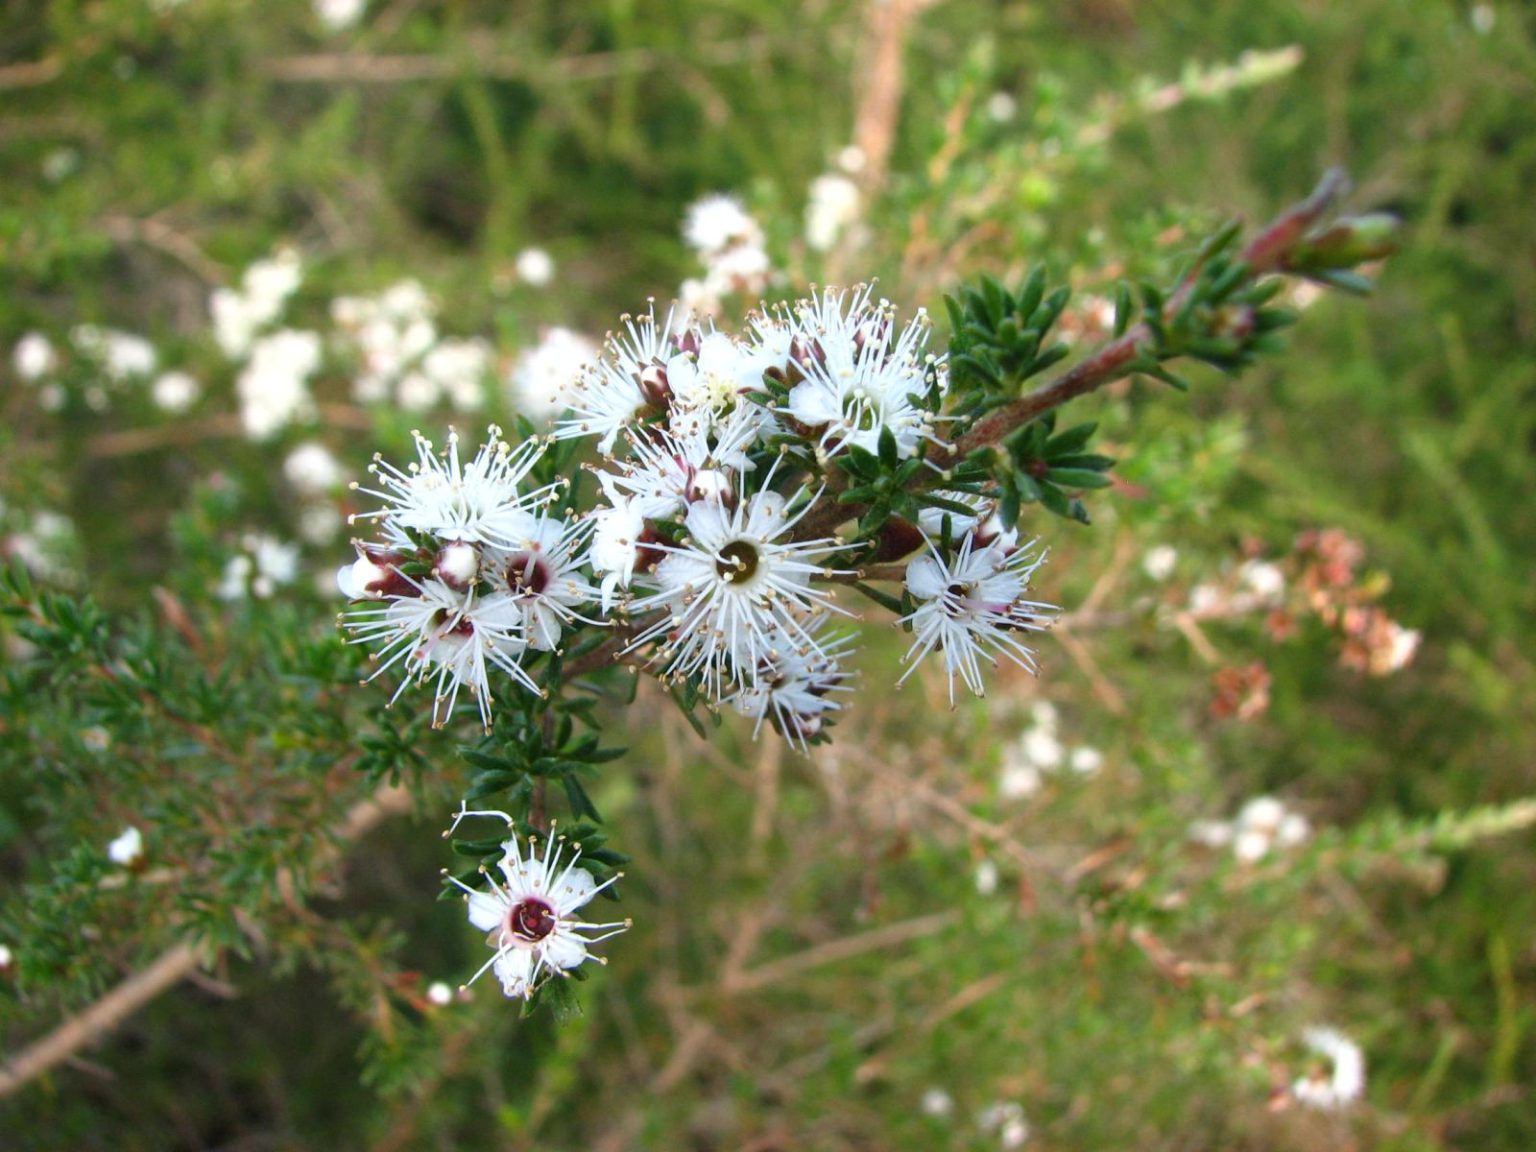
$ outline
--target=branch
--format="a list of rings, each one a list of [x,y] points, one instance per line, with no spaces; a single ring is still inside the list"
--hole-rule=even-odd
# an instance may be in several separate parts
[[[1123,376],[1125,367],[1153,344],[1153,333],[1144,320],[1051,382],[1024,397],[989,414],[966,433],[949,452],[935,455],[934,464],[945,469],[979,448],[996,443],[1035,417]],[[1348,180],[1340,169],[1329,170],[1309,197],[1276,218],[1247,245],[1242,256],[1251,280],[1282,268],[1290,251],[1348,188]],[[1165,304],[1165,315],[1176,315],[1194,287],[1199,269],[1193,269]]]
[[[936,480],[970,453],[996,443],[1041,414],[1126,375],[1128,366],[1154,345],[1154,334],[1144,320],[1037,390],[984,416],[949,449],[940,449],[928,455]],[[1348,189],[1348,179],[1340,169],[1328,170],[1312,194],[1267,225],[1244,249],[1241,260],[1246,264],[1250,280],[1286,268],[1288,259],[1314,225]],[[799,523],[793,536],[799,541],[825,536],[865,511],[867,506],[838,504],[836,498],[843,487],[841,473],[832,473],[821,500]],[[1176,315],[1195,288],[1200,269],[1194,267],[1164,304],[1165,315]]]
[[[0,1098],[7,1096],[66,1060],[84,1047],[103,1038],[150,1001],[195,972],[205,958],[202,949],[183,942],[170,948],[143,970],[130,976],[77,1016],[72,1017],[10,1059],[0,1063]],[[340,854],[341,847],[362,837],[388,817],[410,810],[410,794],[403,788],[386,784],[348,810],[337,833],[335,848],[318,853],[314,864],[322,865]]]

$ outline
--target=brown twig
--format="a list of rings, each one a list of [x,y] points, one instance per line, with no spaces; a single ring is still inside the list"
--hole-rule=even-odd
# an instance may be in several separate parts
[[[0,1062],[0,1099],[8,1095],[75,1055],[79,1050],[105,1037],[146,1004],[192,974],[205,959],[204,951],[191,943],[180,943],[170,948],[145,968],[127,978],[77,1016],[72,1017],[13,1057]],[[410,810],[410,798],[405,789],[386,784],[346,812],[334,841],[336,849],[363,836],[389,816]],[[322,850],[315,861],[321,864],[334,850]]]
[[[867,0],[865,19],[865,42],[868,46],[865,61],[858,74],[866,79],[858,103],[852,140],[865,156],[861,180],[866,191],[876,193],[883,187],[898,122],[904,81],[903,53],[912,21],[923,11],[935,4],[938,0]]]
[[[467,58],[451,54],[417,55],[316,54],[275,58],[260,62],[260,69],[270,78],[285,83],[346,83],[389,84],[457,78],[467,74],[505,80],[527,80],[551,73],[568,80],[594,80],[673,68],[679,63],[675,56],[646,48],[590,53],[549,61],[531,53],[499,53],[491,42],[478,38],[471,43]],[[802,37],[758,35],[697,46],[688,53],[690,65],[725,66],[800,48]]]
[[[934,459],[937,467],[946,468],[978,449],[1002,441],[1009,433],[1042,414],[1125,375],[1127,366],[1153,345],[1154,335],[1150,326],[1143,321],[1043,387],[983,418],[957,442],[953,450]],[[1348,188],[1348,180],[1340,170],[1330,170],[1308,198],[1280,215],[1248,244],[1241,257],[1254,279],[1282,267],[1289,252],[1310,228]],[[1165,304],[1165,314],[1176,314],[1194,288],[1199,271],[1193,269]]]
[[[24,62],[0,66],[0,90],[40,86],[56,79],[63,71],[62,61],[57,57],[46,57],[38,61]]]
[[[950,448],[929,454],[937,478],[973,452],[998,443],[1014,431],[1044,413],[1126,375],[1129,368],[1153,345],[1154,335],[1149,325],[1142,321],[1037,390],[984,416]],[[1253,278],[1282,269],[1293,247],[1348,189],[1348,180],[1339,169],[1328,171],[1310,196],[1276,218],[1250,241],[1241,256]],[[817,506],[802,518],[794,537],[801,540],[824,536],[866,510],[861,504],[839,504],[830,484]],[[1176,313],[1196,286],[1198,271],[1193,269],[1164,305],[1166,314]]]

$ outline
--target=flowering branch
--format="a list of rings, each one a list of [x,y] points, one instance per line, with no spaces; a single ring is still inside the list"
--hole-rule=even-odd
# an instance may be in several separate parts
[[[949,303],[954,332],[947,356],[927,352],[931,326],[925,312],[903,325],[871,288],[831,289],[753,315],[740,336],[673,312],[632,316],[567,394],[569,413],[549,437],[491,435],[470,457],[453,433],[441,451],[419,434],[412,464],[374,463],[377,539],[356,541],[357,560],[337,575],[353,605],[343,623],[401,683],[430,685],[436,726],[452,724],[465,697],[487,735],[464,755],[474,769],[461,814],[498,815],[508,835],[453,844],[477,866],[446,881],[468,898],[470,922],[487,931],[502,988],[531,1005],[545,990],[559,998],[590,957],[585,946],[623,928],[575,919],[591,894],[612,894],[624,857],[609,849],[586,779],[621,750],[602,747],[591,698],[567,691],[575,681],[619,663],[659,677],[696,729],[695,710],[730,707],[802,748],[827,740],[850,678],[842,663],[857,637],[837,624],[856,615],[836,598],[842,587],[889,611],[912,637],[898,685],[927,659],[941,660],[953,702],[957,683],[982,696],[988,670],[1002,660],[1035,670],[1028,634],[1048,629],[1057,608],[1030,597],[1031,580],[1046,554],[1017,527],[1026,503],[1087,521],[1075,492],[1108,485],[1113,459],[1090,452],[1093,424],[1057,430],[1054,408],[1115,378],[1138,371],[1180,386],[1161,364],[1188,355],[1234,372],[1271,347],[1267,335],[1293,318],[1268,306],[1279,286],[1264,276],[1286,270],[1336,283],[1382,242],[1380,223],[1344,221],[1321,233],[1314,226],[1344,190],[1343,175],[1330,173],[1311,196],[1234,254],[1235,224],[1213,235],[1167,296],[1144,285],[1139,324],[1123,291],[1115,340],[1043,388],[1020,398],[1019,387],[1067,354],[1044,341],[1068,302],[1065,288],[1047,294],[1043,271],[1014,293],[991,281]],[[585,499],[571,479],[585,469],[597,483],[597,499]],[[573,888],[560,888],[554,874],[567,844]],[[573,824],[560,823],[549,802],[563,791]],[[598,463],[579,463],[579,442],[594,441]]]

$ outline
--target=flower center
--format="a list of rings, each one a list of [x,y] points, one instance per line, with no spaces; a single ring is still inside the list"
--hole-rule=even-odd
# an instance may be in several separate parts
[[[531,898],[523,901],[512,908],[508,914],[507,927],[512,934],[530,942],[537,942],[549,936],[556,926],[556,917],[550,906],[540,900]]]
[[[737,540],[724,545],[717,554],[716,568],[719,576],[727,583],[743,583],[748,581],[755,575],[759,565],[759,552],[749,541]]]
[[[954,617],[969,615],[973,608],[971,599],[972,585],[956,582],[946,587],[943,599],[944,606],[949,616]]]
[[[544,592],[550,581],[550,573],[547,565],[543,560],[531,553],[522,553],[513,557],[506,568],[506,579],[511,592],[517,596],[535,596]]]

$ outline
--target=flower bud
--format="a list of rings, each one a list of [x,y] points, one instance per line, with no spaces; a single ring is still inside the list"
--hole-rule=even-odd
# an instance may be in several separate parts
[[[465,592],[478,578],[480,567],[479,553],[473,545],[459,540],[446,545],[438,554],[433,570],[433,575],[444,584],[456,591]]]
[[[337,585],[342,594],[352,600],[376,600],[420,595],[418,589],[398,571],[398,565],[410,559],[403,554],[370,547],[360,547],[358,559],[352,564],[343,566],[337,570]]]
[[[1290,268],[1299,271],[1320,271],[1352,268],[1364,262],[1383,258],[1395,252],[1399,246],[1401,223],[1396,217],[1386,213],[1373,213],[1337,221],[1322,231],[1306,237],[1297,247],[1288,261]]]

